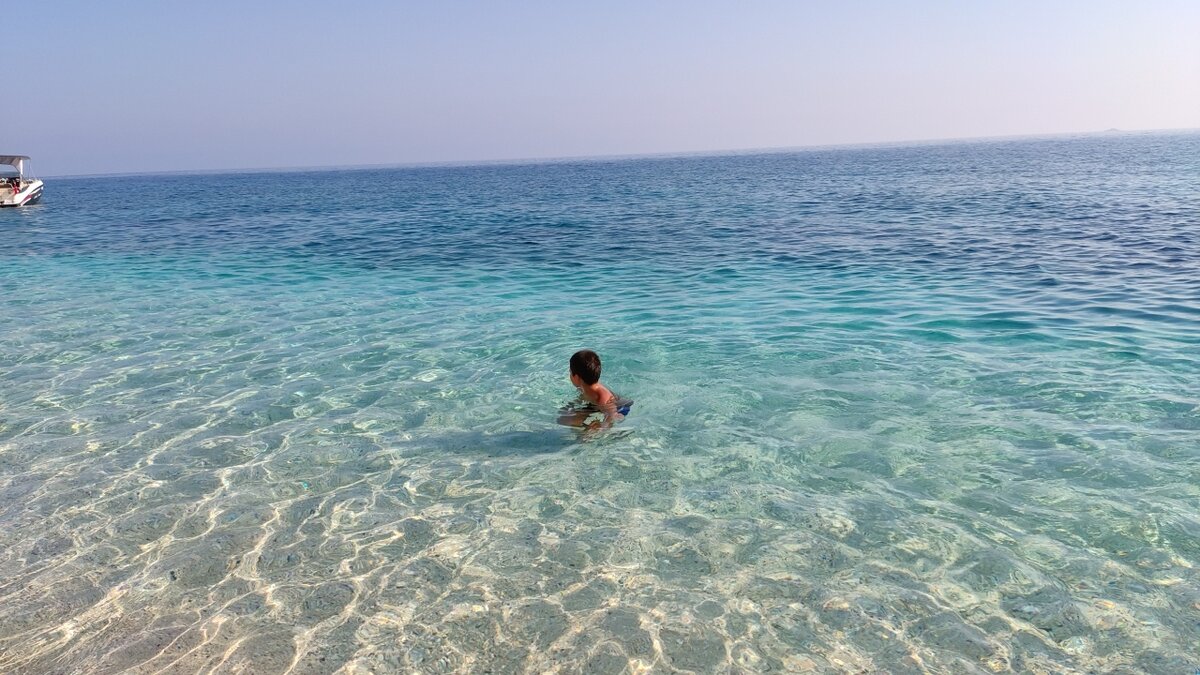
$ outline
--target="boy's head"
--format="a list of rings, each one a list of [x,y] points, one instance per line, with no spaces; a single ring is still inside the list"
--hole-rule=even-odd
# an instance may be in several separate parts
[[[602,367],[600,357],[593,350],[580,350],[570,357],[570,373],[573,381],[576,377],[584,384],[591,385],[599,381]]]

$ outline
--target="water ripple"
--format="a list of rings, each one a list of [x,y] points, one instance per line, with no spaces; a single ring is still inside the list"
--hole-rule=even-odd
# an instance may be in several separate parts
[[[1199,135],[1114,136],[637,161],[195,176],[149,176],[54,181],[39,208],[0,212],[0,630],[0,670],[7,672],[546,672],[700,671],[1195,672],[1200,603],[1200,336]],[[638,403],[620,432],[587,443],[552,422],[569,389],[564,362],[581,345],[605,356],[605,381]],[[103,198],[117,185],[128,198],[118,206]]]

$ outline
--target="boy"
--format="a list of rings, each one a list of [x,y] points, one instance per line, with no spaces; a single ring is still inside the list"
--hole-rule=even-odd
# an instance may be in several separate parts
[[[572,403],[560,410],[559,423],[568,426],[592,428],[608,428],[625,417],[629,412],[632,402],[620,398],[599,382],[601,371],[601,359],[595,352],[590,350],[580,350],[571,356],[569,365],[570,381],[580,392],[580,400]]]

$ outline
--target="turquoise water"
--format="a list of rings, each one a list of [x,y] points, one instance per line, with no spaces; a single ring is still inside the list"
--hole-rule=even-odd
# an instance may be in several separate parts
[[[682,672],[1195,672],[1200,659],[1200,134],[1157,134],[522,165],[51,180],[42,206],[0,212],[0,672]],[[556,409],[572,397],[566,359],[585,346],[604,357],[604,383],[638,402],[619,430],[588,441],[554,424]]]

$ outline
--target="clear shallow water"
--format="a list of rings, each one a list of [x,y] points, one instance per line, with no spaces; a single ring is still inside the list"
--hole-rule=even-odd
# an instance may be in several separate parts
[[[42,206],[0,215],[0,672],[215,672],[682,671],[1190,672],[1200,668],[1200,152],[1200,134],[1051,139],[702,158],[364,171],[52,180]],[[565,362],[581,346],[601,352],[607,384],[638,401],[620,432],[586,443],[552,422],[571,393]]]

